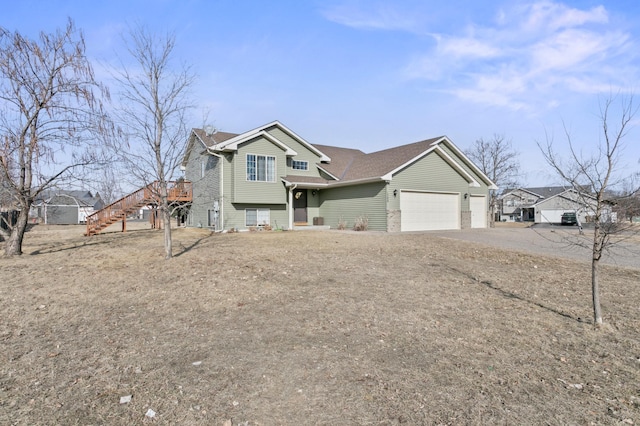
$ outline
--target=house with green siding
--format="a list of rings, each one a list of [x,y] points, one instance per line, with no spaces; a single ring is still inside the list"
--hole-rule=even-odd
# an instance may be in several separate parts
[[[353,228],[357,221],[367,221],[368,229],[393,232],[472,228],[487,227],[489,190],[497,188],[445,135],[368,154],[356,149],[310,143],[280,122],[275,121],[240,134],[215,131],[211,128],[192,129],[183,163],[186,179],[193,183],[193,200],[187,220],[187,226],[205,227],[217,230],[243,230],[267,226],[282,229],[302,229],[313,226]]]

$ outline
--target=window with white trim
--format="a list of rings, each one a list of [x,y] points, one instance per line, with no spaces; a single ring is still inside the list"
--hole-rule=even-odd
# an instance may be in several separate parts
[[[245,226],[249,227],[256,226],[264,226],[270,224],[270,209],[258,208],[250,208],[245,210]]]
[[[298,170],[307,171],[308,169],[308,161],[296,160],[292,160],[292,169],[294,170]]]
[[[252,181],[275,182],[276,158],[275,156],[267,156],[263,155],[247,154],[247,180]]]

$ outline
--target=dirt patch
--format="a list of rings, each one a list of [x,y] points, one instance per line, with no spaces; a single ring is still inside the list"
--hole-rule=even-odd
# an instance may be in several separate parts
[[[584,263],[487,248],[475,243],[442,238],[429,234],[388,234],[324,232],[263,232],[215,235],[201,229],[179,229],[174,232],[176,258],[164,262],[161,231],[137,230],[85,238],[81,227],[36,227],[27,234],[24,257],[0,260],[2,275],[0,286],[0,424],[132,424],[146,421],[164,424],[251,424],[614,424],[640,422],[640,291],[640,269],[604,267],[602,297],[607,328],[596,332],[591,323],[589,271]],[[120,404],[121,396],[133,395],[129,403]],[[151,408],[156,414],[153,420],[144,416]]]

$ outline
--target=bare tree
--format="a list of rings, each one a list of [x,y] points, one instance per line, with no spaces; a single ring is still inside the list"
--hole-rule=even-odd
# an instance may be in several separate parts
[[[112,163],[106,164],[99,168],[93,177],[94,182],[93,189],[100,194],[102,201],[107,205],[108,205],[119,199],[124,195],[120,180],[124,171],[116,167],[117,163],[113,161]]]
[[[637,110],[633,102],[633,96],[608,96],[601,102],[599,118],[602,134],[598,142],[593,145],[593,151],[586,153],[586,144],[576,144],[565,126],[564,131],[569,153],[563,158],[554,148],[553,138],[548,137],[545,144],[538,144],[546,161],[567,186],[572,187],[580,199],[576,200],[579,205],[588,206],[590,203],[596,205],[591,212],[593,224],[593,234],[591,244],[591,278],[594,324],[598,327],[603,324],[603,320],[600,299],[600,259],[613,245],[629,236],[629,226],[613,219],[611,211],[610,191],[622,185],[627,179],[621,175],[625,170],[620,164],[624,149],[624,140]],[[616,114],[611,111],[619,100],[620,112]],[[630,191],[633,193],[637,192],[637,188]],[[582,244],[579,240],[575,244]]]
[[[618,190],[613,193],[613,202],[615,203],[614,210],[617,215],[617,219],[621,221],[627,221],[632,223],[635,217],[640,217],[640,196],[639,185],[637,181],[640,176],[640,171],[639,173],[626,179]]]
[[[29,211],[35,198],[46,189],[56,184],[65,184],[77,179],[83,167],[95,163],[98,159],[97,151],[92,149],[96,132],[107,131],[100,97],[109,95],[95,80],[92,68],[85,54],[85,44],[83,36],[70,19],[65,28],[49,34],[42,32],[37,40],[28,39],[19,33],[0,28],[0,145],[0,173],[3,191],[13,202],[14,207],[19,211],[16,223],[8,224],[8,229],[3,231],[5,242],[5,255],[21,255],[24,235],[27,227]]]
[[[119,90],[119,103],[117,115],[128,149],[124,150],[119,146],[114,146],[122,162],[126,163],[131,176],[144,185],[155,183],[152,187],[159,202],[158,207],[164,222],[164,236],[165,258],[172,258],[171,220],[172,208],[168,196],[168,185],[175,175],[181,162],[188,137],[185,115],[190,108],[189,93],[195,77],[188,65],[179,65],[174,68],[173,59],[175,44],[175,36],[171,34],[161,37],[150,33],[143,27],[139,26],[130,30],[127,46],[128,54],[134,65],[121,64],[121,68],[114,72]]]
[[[504,135],[495,134],[491,140],[478,139],[465,153],[482,171],[486,175],[500,188],[512,188],[518,185],[520,168],[518,158],[520,153],[513,148],[511,140],[506,139]],[[497,199],[496,194],[496,190],[491,190],[489,203],[491,215],[490,222],[492,227],[494,223]]]

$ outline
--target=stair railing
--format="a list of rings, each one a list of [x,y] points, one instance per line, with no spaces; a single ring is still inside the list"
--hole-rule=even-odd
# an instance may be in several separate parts
[[[156,181],[143,187],[132,193],[127,195],[97,211],[91,215],[87,216],[86,222],[87,228],[86,234],[87,236],[96,234],[111,224],[121,220],[125,220],[126,216],[134,212],[145,205],[157,204],[159,200],[159,182]],[[168,196],[169,202],[188,202],[192,200],[192,186],[191,182],[183,181],[167,182]]]

